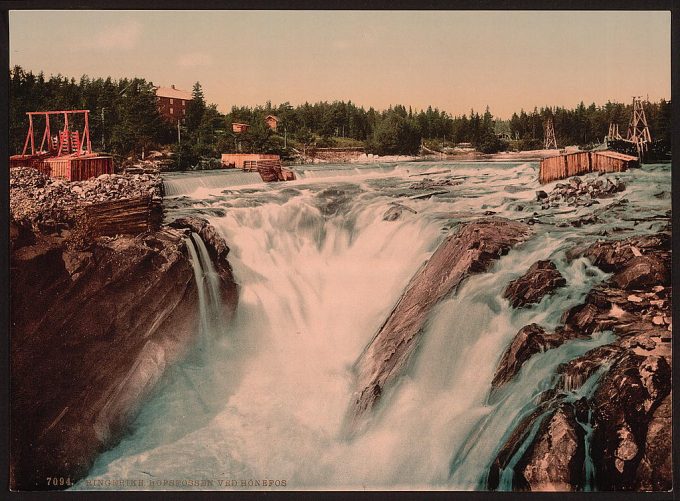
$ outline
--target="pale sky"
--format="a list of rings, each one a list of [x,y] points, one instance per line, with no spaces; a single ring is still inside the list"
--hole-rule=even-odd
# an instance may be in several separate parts
[[[424,108],[431,105],[457,115],[489,106],[493,114],[506,119],[515,111],[548,105],[575,106],[580,102],[604,104],[607,100],[629,102],[633,95],[649,96],[649,100],[671,99],[670,12],[580,11],[460,11],[10,11],[10,63],[33,71],[79,78],[83,73],[93,77],[142,77],[159,85],[191,90],[194,81],[201,81],[207,101],[216,104],[223,113],[233,106],[288,102],[294,105],[322,100],[350,100],[359,105],[383,109],[395,104]]]

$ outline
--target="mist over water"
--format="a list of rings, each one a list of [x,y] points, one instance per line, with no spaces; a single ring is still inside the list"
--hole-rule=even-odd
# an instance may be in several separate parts
[[[236,320],[226,327],[214,310],[218,293],[200,236],[194,235],[189,246],[201,297],[201,340],[186,361],[169,370],[164,381],[133,424],[130,433],[117,447],[101,455],[87,479],[213,479],[238,480],[285,479],[287,489],[485,489],[489,465],[512,428],[535,408],[535,397],[550,385],[557,366],[613,339],[608,333],[573,341],[530,358],[515,379],[490,399],[490,384],[498,361],[518,330],[532,321],[554,329],[563,311],[581,301],[592,287],[608,277],[584,259],[567,260],[564,253],[578,243],[593,240],[601,231],[616,231],[622,237],[658,231],[661,223],[652,218],[670,210],[670,200],[659,193],[670,190],[670,167],[656,165],[616,175],[627,184],[627,191],[600,201],[598,223],[579,228],[559,228],[550,223],[571,220],[594,209],[540,209],[534,191],[555,185],[538,186],[536,163],[441,163],[314,167],[298,171],[298,181],[265,185],[239,171],[169,176],[166,180],[168,219],[190,214],[208,218],[230,245],[229,259],[241,291]],[[496,262],[489,272],[473,276],[432,312],[415,359],[396,387],[387,389],[367,431],[349,441],[341,432],[353,391],[352,366],[383,323],[411,278],[456,224],[491,214],[528,221],[538,211],[540,222],[533,225],[533,237]],[[513,309],[501,295],[508,282],[522,275],[537,260],[552,258],[568,284],[529,309]],[[433,198],[412,198],[430,192],[409,187],[425,178],[458,182]],[[396,221],[383,221],[383,215],[395,202],[407,207]],[[87,488],[83,480],[75,488]]]

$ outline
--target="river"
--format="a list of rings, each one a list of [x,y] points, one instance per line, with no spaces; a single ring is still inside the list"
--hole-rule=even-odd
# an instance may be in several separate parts
[[[670,165],[654,165],[607,176],[620,178],[628,188],[590,207],[561,206],[541,211],[536,190],[550,191],[556,183],[539,186],[536,162],[415,162],[402,164],[298,167],[296,182],[264,184],[256,174],[228,171],[166,175],[166,219],[192,214],[209,219],[231,247],[229,259],[241,291],[237,316],[232,325],[224,325],[214,307],[218,299],[200,237],[188,241],[201,293],[201,341],[186,361],[170,369],[119,445],[101,455],[87,478],[74,487],[88,490],[87,479],[144,479],[146,489],[485,489],[489,466],[513,427],[535,408],[535,397],[551,384],[557,366],[613,339],[607,332],[571,341],[530,358],[515,379],[491,398],[488,392],[498,361],[518,330],[532,321],[554,329],[565,309],[580,303],[590,289],[608,276],[584,259],[568,260],[564,253],[579,243],[592,242],[605,232],[623,237],[660,231],[665,224],[663,217],[670,209]],[[384,398],[369,429],[350,439],[342,432],[353,389],[352,365],[379,329],[410,279],[457,224],[491,214],[532,223],[533,237],[497,261],[488,272],[473,276],[432,312],[414,362],[394,390]],[[569,284],[531,308],[513,309],[501,295],[505,287],[539,259],[552,259]],[[382,218],[395,202],[407,207],[395,221]],[[426,178],[447,183],[427,190],[411,186]],[[595,213],[597,222],[577,227],[565,223]],[[501,475],[500,489],[511,486],[511,467]],[[421,194],[443,191],[426,199]],[[578,392],[593,391],[586,384]]]

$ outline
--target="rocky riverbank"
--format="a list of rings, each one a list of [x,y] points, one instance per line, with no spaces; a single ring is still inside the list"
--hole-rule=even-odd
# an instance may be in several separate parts
[[[76,184],[52,180],[31,169],[10,170],[10,311],[12,323],[10,335],[11,405],[10,481],[12,489],[41,490],[69,487],[67,483],[56,486],[46,479],[61,478],[73,483],[86,474],[98,454],[121,439],[142,404],[162,379],[165,370],[188,354],[199,332],[198,291],[187,246],[192,232],[202,237],[221,282],[221,299],[227,321],[234,314],[237,302],[237,289],[227,257],[230,248],[206,221],[192,218],[134,234],[122,232],[113,236],[75,235],[75,226],[89,204],[144,196],[152,198],[162,196],[162,181],[155,175],[105,176]]]
[[[524,363],[537,353],[554,348],[571,339],[606,331],[614,332],[616,339],[560,366],[553,386],[540,394],[538,408],[519,423],[500,450],[490,470],[488,484],[493,489],[498,487],[502,473],[515,458],[512,487],[521,490],[581,490],[587,488],[601,490],[669,490],[672,486],[671,450],[672,424],[670,412],[671,404],[672,331],[671,240],[670,229],[655,235],[597,242],[584,249],[575,249],[569,257],[585,256],[604,271],[612,274],[608,280],[590,292],[583,303],[564,312],[561,325],[551,334],[535,323],[520,330],[499,363],[493,383],[494,391],[516,376]],[[585,467],[587,456],[591,459],[592,471]]]

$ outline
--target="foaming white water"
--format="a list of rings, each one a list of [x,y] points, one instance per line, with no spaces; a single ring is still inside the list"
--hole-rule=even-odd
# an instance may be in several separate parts
[[[317,486],[332,483],[355,483],[351,477],[329,479],[329,469],[343,468],[335,462],[336,451],[346,448],[339,435],[351,388],[351,365],[385,317],[414,272],[427,258],[442,235],[438,225],[414,218],[398,222],[383,221],[384,203],[365,206],[328,218],[307,199],[296,198],[284,204],[266,204],[256,208],[231,209],[225,217],[211,220],[229,242],[233,242],[230,258],[241,292],[238,316],[234,330],[238,332],[236,344],[244,340],[249,347],[245,355],[224,351],[224,358],[216,365],[227,364],[242,356],[238,387],[224,388],[219,380],[205,382],[214,386],[201,389],[201,393],[222,392],[224,408],[177,440],[156,444],[140,453],[125,449],[125,443],[118,447],[117,459],[107,457],[106,476],[124,475],[134,471],[145,471],[164,478],[186,477],[188,472],[218,472],[243,478],[284,478],[293,486]],[[158,428],[175,426],[173,416],[148,415]],[[136,449],[143,438],[132,436],[128,442]],[[163,398],[177,399],[166,392]],[[179,393],[187,388],[175,385]]]

